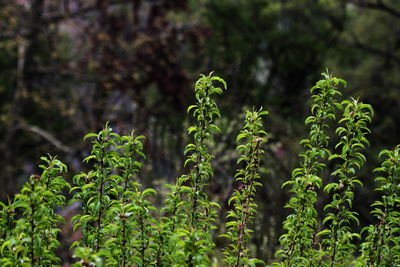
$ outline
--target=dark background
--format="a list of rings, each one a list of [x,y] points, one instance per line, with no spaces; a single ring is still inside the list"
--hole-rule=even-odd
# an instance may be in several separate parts
[[[215,176],[210,182],[210,197],[222,205],[221,217],[227,208],[226,201],[232,189],[232,180],[236,167],[235,137],[240,129],[245,108],[262,106],[270,112],[265,122],[265,128],[270,135],[261,172],[263,185],[258,192],[259,213],[254,227],[257,233],[252,241],[258,258],[271,261],[279,243],[278,239],[282,231],[281,223],[289,211],[283,208],[290,195],[280,187],[282,183],[291,178],[291,171],[298,166],[298,154],[302,149],[298,142],[308,134],[303,121],[309,113],[309,88],[321,78],[320,73],[328,68],[331,73],[346,80],[349,84],[343,91],[344,98],[354,96],[374,106],[376,114],[372,123],[367,165],[360,173],[365,186],[357,191],[354,208],[360,215],[362,225],[373,223],[369,207],[375,196],[372,170],[379,164],[376,154],[383,148],[391,149],[400,142],[399,130],[400,74],[400,0],[202,0],[0,0],[0,199],[4,200],[15,193],[32,173],[38,172],[39,157],[47,153],[57,156],[70,167],[67,180],[86,167],[81,164],[82,158],[89,153],[89,145],[81,139],[86,133],[99,131],[107,120],[116,132],[126,135],[133,129],[147,137],[145,149],[148,158],[140,178],[144,186],[163,190],[162,184],[171,183],[183,172],[183,148],[189,141],[185,131],[189,121],[185,108],[193,102],[193,82],[203,73],[213,71],[227,81],[229,89],[218,100],[223,118],[217,122],[224,133],[213,140]],[[327,197],[321,193],[320,207]],[[223,240],[217,240],[217,246],[223,246]],[[323,181],[328,182],[330,178],[327,174]]]

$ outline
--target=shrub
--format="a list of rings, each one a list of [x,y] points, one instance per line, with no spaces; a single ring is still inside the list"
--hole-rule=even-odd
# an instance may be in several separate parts
[[[7,206],[3,205],[3,209],[1,213],[2,220],[0,234],[1,232],[1,243],[0,252],[2,257],[0,261],[2,266],[50,266],[61,261],[55,256],[54,251],[59,245],[57,238],[58,229],[56,224],[63,222],[63,218],[55,213],[55,208],[62,207],[65,203],[65,198],[62,194],[62,190],[70,185],[62,178],[61,174],[66,170],[66,166],[58,160],[49,156],[40,158],[48,165],[41,165],[39,166],[43,171],[41,175],[32,175],[29,180],[23,187],[20,194],[18,194],[14,197],[14,201]],[[20,218],[16,217],[14,213],[19,210]]]
[[[226,224],[226,234],[222,235],[230,241],[228,246],[224,252],[226,256],[225,261],[228,266],[251,266],[257,263],[264,263],[261,261],[250,257],[247,245],[250,236],[253,232],[248,225],[253,221],[257,206],[253,199],[256,191],[256,187],[262,185],[257,181],[259,177],[258,170],[260,165],[261,157],[264,152],[261,147],[266,140],[267,133],[263,130],[262,116],[269,113],[265,111],[259,110],[260,111],[247,112],[245,120],[245,125],[242,131],[237,137],[237,141],[243,141],[246,143],[236,146],[241,155],[237,163],[244,162],[244,167],[238,170],[235,178],[239,185],[228,202],[228,204],[233,203],[233,209],[228,212],[227,219],[230,219]]]
[[[382,185],[376,189],[382,193],[381,200],[372,204],[373,210],[370,212],[378,219],[376,224],[365,227],[362,231],[368,233],[364,242],[361,246],[362,255],[359,259],[358,264],[360,266],[370,265],[371,266],[383,266],[396,265],[400,264],[400,255],[399,232],[400,214],[398,210],[400,199],[400,146],[397,146],[393,151],[384,150],[378,155],[385,158],[381,167],[375,169],[376,172],[381,172],[383,176],[379,176],[375,180]]]
[[[328,125],[328,121],[336,118],[336,109],[340,107],[336,98],[340,93],[337,88],[340,84],[344,84],[343,80],[332,78],[327,74],[323,74],[325,79],[318,82],[311,90],[313,102],[311,109],[312,115],[305,120],[305,124],[310,126],[310,134],[308,139],[303,139],[300,143],[304,146],[306,151],[300,155],[303,159],[301,167],[294,170],[292,174],[292,180],[285,182],[282,186],[291,186],[290,192],[294,194],[286,206],[293,210],[293,214],[289,215],[283,224],[283,226],[287,233],[283,234],[280,239],[283,248],[277,252],[277,256],[283,260],[284,265],[292,266],[297,265],[310,265],[310,260],[314,260],[316,255],[313,247],[315,244],[315,235],[317,223],[317,212],[314,206],[317,200],[317,191],[322,185],[321,172],[326,166],[323,162],[331,153],[329,149],[329,138],[326,132]]]
[[[76,203],[80,204],[80,213],[72,218],[74,230],[81,231],[83,237],[72,244],[71,248],[76,259],[74,266],[208,266],[217,264],[229,266],[247,266],[266,265],[263,261],[255,258],[249,243],[257,210],[255,200],[256,190],[260,183],[259,166],[264,159],[263,154],[268,135],[263,128],[263,116],[269,113],[260,109],[246,112],[243,128],[237,137],[239,157],[237,173],[234,178],[236,187],[228,202],[230,209],[227,213],[224,233],[220,236],[227,242],[224,251],[224,260],[220,262],[215,252],[216,221],[219,205],[211,201],[207,193],[207,183],[213,176],[213,158],[209,145],[213,135],[220,132],[215,120],[221,116],[214,97],[223,93],[226,84],[224,80],[211,74],[202,76],[195,84],[196,103],[188,108],[194,118],[194,124],[188,127],[188,133],[194,139],[184,150],[187,172],[177,179],[175,184],[166,186],[170,189],[161,208],[152,204],[155,189],[143,188],[139,181],[140,170],[145,159],[143,148],[144,136],[138,136],[133,132],[127,136],[122,136],[112,131],[108,124],[98,133],[90,133],[84,137],[91,140],[92,148],[90,155],[83,160],[90,166],[89,171],[74,175],[69,204]],[[363,184],[357,173],[366,162],[365,150],[368,145],[369,124],[373,115],[372,107],[355,99],[339,101],[341,86],[346,84],[343,80],[324,74],[324,78],[311,89],[312,96],[311,115],[304,121],[309,128],[309,137],[300,141],[305,150],[301,155],[301,165],[293,171],[291,179],[282,185],[290,187],[292,196],[286,206],[292,211],[283,224],[285,232],[280,238],[281,248],[276,254],[278,261],[273,265],[292,266],[347,266],[353,264],[360,266],[386,266],[400,262],[399,208],[400,146],[391,151],[385,150],[379,154],[385,160],[376,171],[384,174],[376,179],[382,194],[381,200],[375,202],[371,212],[377,219],[377,224],[365,227],[360,234],[353,228],[358,222],[358,214],[352,210],[355,186]],[[64,221],[55,211],[65,206],[64,189],[71,187],[63,177],[66,167],[61,161],[51,156],[43,158],[42,175],[33,175],[17,195],[6,204],[0,202],[0,262],[2,266],[50,266],[61,264],[54,251],[59,245],[57,238],[58,224]],[[315,206],[320,194],[325,194],[332,199],[321,212]],[[328,163],[336,167],[330,175],[333,181],[327,184],[322,177]],[[338,142],[333,145],[328,127],[334,125],[337,118],[338,124],[336,131]],[[361,256],[356,254],[362,234],[366,237],[360,246]],[[323,213],[323,222],[318,221],[317,212]]]

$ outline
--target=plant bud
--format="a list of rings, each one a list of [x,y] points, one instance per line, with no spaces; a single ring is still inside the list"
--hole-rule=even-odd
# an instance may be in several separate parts
[[[34,174],[35,175],[31,175],[31,178],[38,180],[42,177],[41,176]]]
[[[83,260],[82,260],[79,262],[83,265],[81,266],[90,266],[90,262]]]

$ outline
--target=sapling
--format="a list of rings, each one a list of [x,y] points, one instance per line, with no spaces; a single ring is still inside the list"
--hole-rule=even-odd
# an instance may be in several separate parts
[[[141,186],[136,177],[142,165],[141,160],[146,159],[143,150],[143,142],[144,136],[135,136],[133,131],[129,136],[121,136],[117,134],[112,134],[116,145],[113,149],[117,152],[115,156],[118,158],[118,166],[119,176],[116,172],[112,177],[117,181],[115,189],[117,197],[112,200],[112,205],[108,212],[109,218],[109,222],[105,227],[104,231],[107,237],[104,247],[98,254],[104,256],[106,265],[126,267],[135,262],[138,264],[142,262],[142,257],[138,257],[138,249],[135,249],[135,242],[141,242],[142,239],[137,237],[141,234],[137,231],[138,225],[138,215],[140,215],[139,209],[143,208],[137,200],[148,194],[140,192]],[[147,192],[151,191],[148,188]]]
[[[226,85],[225,81],[218,77],[211,74],[207,76],[203,75],[195,84],[195,90],[196,104],[189,107],[188,112],[192,111],[193,115],[196,119],[197,124],[188,128],[188,133],[193,135],[194,142],[186,146],[184,153],[188,157],[184,165],[193,164],[188,177],[188,184],[192,189],[187,194],[189,212],[187,224],[184,228],[188,239],[185,245],[185,253],[187,256],[186,264],[189,266],[200,266],[209,265],[209,259],[208,255],[214,246],[212,239],[211,231],[215,228],[214,224],[215,218],[215,208],[219,206],[208,199],[207,195],[204,191],[208,181],[213,174],[213,170],[211,164],[212,155],[210,154],[206,145],[206,141],[211,138],[213,133],[220,132],[219,128],[214,124],[214,119],[220,117],[220,112],[215,101],[212,97],[223,92],[221,88],[214,85],[215,81],[222,83],[226,90]]]
[[[88,134],[85,138],[94,138],[92,153],[84,161],[95,161],[94,170],[74,176],[74,181],[78,186],[72,189],[77,191],[72,201],[81,201],[83,206],[83,212],[72,219],[76,227],[81,227],[83,234],[83,239],[72,245],[80,248],[78,252],[83,255],[89,251],[96,255],[96,259],[109,266],[129,266],[133,264],[140,266],[147,266],[152,263],[155,246],[153,239],[153,229],[157,223],[152,216],[155,209],[147,197],[155,192],[152,188],[141,191],[141,187],[136,178],[142,164],[140,160],[144,158],[142,140],[144,136],[121,136],[113,132],[107,124],[98,134]],[[86,260],[90,258],[85,256]]]
[[[220,117],[220,113],[216,104],[212,97],[217,94],[222,94],[222,89],[214,85],[215,82],[221,82],[226,89],[226,82],[218,77],[211,74],[207,76],[202,75],[195,85],[195,90],[196,104],[192,105],[188,108],[188,112],[192,112],[196,120],[196,124],[188,128],[188,133],[193,135],[194,142],[186,146],[184,153],[188,158],[185,162],[185,166],[190,165],[190,169],[189,173],[178,178],[176,185],[171,187],[172,190],[166,202],[167,206],[163,211],[170,215],[170,219],[165,217],[162,219],[167,231],[162,229],[165,241],[169,236],[178,243],[168,245],[169,248],[179,253],[176,249],[177,246],[184,245],[185,265],[190,266],[200,266],[209,265],[209,259],[208,255],[214,246],[212,239],[211,231],[215,228],[213,225],[215,218],[215,209],[218,205],[210,201],[205,191],[206,186],[209,179],[213,174],[211,163],[212,156],[209,152],[206,143],[207,140],[211,138],[213,133],[221,131],[214,123],[215,118]],[[185,240],[183,244],[178,240],[181,238]]]
[[[147,200],[148,196],[156,194],[156,190],[148,188],[141,192],[136,202],[137,202],[135,216],[136,216],[137,226],[136,232],[138,235],[137,242],[134,247],[138,252],[138,256],[135,260],[139,266],[148,266],[154,263],[155,259],[155,252],[157,249],[157,244],[154,243],[154,233],[155,226],[157,222],[152,215],[156,210],[148,199]]]
[[[284,265],[289,266],[307,265],[318,257],[316,251],[314,251],[317,211],[314,206],[317,200],[317,190],[321,187],[322,183],[320,175],[326,165],[323,161],[329,157],[330,151],[328,148],[329,142],[329,138],[326,132],[330,120],[335,120],[336,109],[340,107],[336,99],[339,94],[338,88],[341,84],[345,86],[345,81],[331,76],[327,73],[323,73],[324,79],[319,81],[315,86],[311,88],[313,103],[311,107],[311,115],[305,120],[305,124],[310,126],[309,138],[303,139],[300,143],[304,146],[306,151],[300,155],[302,158],[301,166],[293,171],[291,180],[283,184],[283,186],[291,186],[290,191],[293,195],[288,203],[286,207],[292,209],[292,213],[284,221],[283,226],[286,231],[280,238],[282,249],[277,252],[277,256],[282,259]]]
[[[5,210],[13,213],[16,211],[21,214],[14,227],[10,233],[9,229],[7,233],[7,238],[1,246],[0,252],[1,258],[0,262],[2,266],[50,266],[59,263],[60,259],[55,255],[54,251],[59,245],[57,238],[57,234],[60,230],[56,227],[59,223],[64,221],[62,217],[55,212],[56,208],[62,208],[65,202],[65,198],[62,193],[64,188],[70,186],[61,175],[67,168],[62,162],[51,156],[40,158],[47,164],[38,166],[42,169],[42,175],[32,175],[29,180],[23,187],[20,193],[16,195],[13,203]]]
[[[226,83],[220,77],[210,75],[208,76],[203,76],[195,83],[195,94],[197,103],[188,108],[188,112],[192,111],[195,118],[198,124],[188,128],[188,133],[193,135],[194,143],[187,145],[184,152],[187,157],[185,165],[189,163],[194,164],[188,177],[188,181],[193,189],[188,195],[188,199],[190,203],[189,221],[191,228],[204,228],[206,231],[210,229],[210,220],[212,220],[212,215],[207,213],[212,205],[204,191],[208,180],[213,174],[211,163],[213,156],[209,153],[205,142],[210,139],[213,133],[221,131],[213,122],[215,118],[220,117],[220,112],[215,102],[212,98],[215,94],[222,94],[222,89],[214,86],[213,81],[221,82],[226,89]]]
[[[70,203],[76,202],[80,202],[82,206],[82,214],[77,215],[72,218],[71,223],[75,224],[74,229],[80,226],[83,236],[82,240],[74,242],[73,246],[81,246],[91,248],[96,254],[103,246],[105,241],[104,234],[105,227],[109,222],[108,212],[113,204],[112,198],[118,198],[118,192],[116,189],[120,180],[115,178],[112,171],[118,164],[118,155],[114,148],[117,146],[110,128],[107,124],[102,131],[97,134],[87,134],[84,139],[94,137],[92,150],[90,155],[84,159],[84,162],[94,162],[94,170],[91,170],[87,173],[81,173],[73,177],[73,182],[77,185],[70,190],[75,193]]]
[[[253,266],[257,263],[263,263],[262,261],[252,258],[249,252],[248,244],[252,231],[250,225],[253,221],[256,213],[257,204],[255,202],[254,198],[256,191],[256,187],[262,184],[258,182],[259,176],[258,170],[260,166],[261,158],[264,152],[261,146],[267,141],[267,133],[263,130],[262,117],[269,112],[260,110],[258,111],[247,111],[245,121],[245,125],[243,129],[237,137],[237,142],[243,143],[236,146],[241,156],[237,162],[243,164],[243,167],[238,170],[234,180],[238,183],[238,188],[234,190],[233,196],[228,201],[231,206],[233,202],[233,209],[228,211],[226,227],[226,233],[221,236],[227,238],[229,243],[224,252],[227,266]]]
[[[400,228],[400,214],[398,210],[400,203],[400,144],[393,150],[383,150],[379,155],[380,158],[384,158],[382,165],[374,170],[383,174],[374,180],[381,185],[376,190],[380,191],[382,195],[381,200],[375,201],[372,205],[374,208],[371,214],[373,214],[377,220],[376,224],[365,227],[362,231],[367,233],[366,240],[361,244],[362,251],[362,255],[358,261],[358,266],[387,266],[400,264]]]
[[[352,232],[351,225],[354,223],[359,223],[356,212],[352,211],[352,204],[354,197],[354,188],[357,184],[362,185],[356,173],[364,164],[366,159],[363,153],[366,147],[369,143],[366,136],[370,131],[367,125],[371,122],[371,118],[373,115],[372,107],[357,100],[353,99],[351,101],[346,100],[341,103],[344,107],[343,118],[338,122],[344,125],[337,128],[335,132],[339,135],[340,140],[336,146],[340,153],[330,155],[330,160],[335,160],[338,162],[334,170],[331,175],[337,179],[337,182],[333,182],[325,186],[324,191],[328,193],[333,193],[331,202],[323,207],[327,212],[323,221],[326,228],[317,234],[324,238],[322,242],[326,249],[330,260],[330,266],[343,266],[350,263],[353,260],[355,248],[354,239],[360,238],[359,234]]]

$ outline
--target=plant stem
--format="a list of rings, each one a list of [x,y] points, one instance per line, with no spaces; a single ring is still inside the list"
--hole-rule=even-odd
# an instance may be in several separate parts
[[[30,253],[31,263],[33,267],[35,264],[34,245],[34,239],[35,225],[34,218],[35,214],[35,210],[34,199],[30,198],[31,204],[31,219],[30,217],[31,233]],[[35,194],[35,183],[33,180],[32,187],[32,192],[31,196]]]

